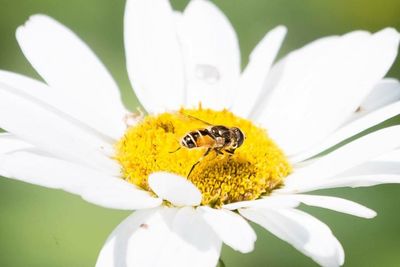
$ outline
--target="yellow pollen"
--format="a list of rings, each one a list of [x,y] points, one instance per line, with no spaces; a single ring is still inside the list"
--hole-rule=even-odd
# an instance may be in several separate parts
[[[138,124],[128,129],[123,137],[116,145],[116,158],[122,166],[123,177],[128,181],[145,189],[151,191],[148,185],[147,178],[152,172],[163,171],[170,172],[186,177],[202,192],[202,205],[209,205],[215,207],[234,202],[248,200],[253,200],[268,194],[274,189],[282,185],[284,179],[291,171],[291,167],[282,151],[268,136],[266,130],[256,126],[252,122],[238,117],[226,110],[218,111],[200,108],[198,109],[183,109],[175,113],[165,113],[155,116],[147,116]],[[246,137],[242,145],[231,155],[226,153],[219,155],[213,150],[195,167],[189,177],[187,177],[193,165],[201,159],[208,147],[191,148],[183,147],[176,151],[181,145],[180,139],[188,133],[194,130],[207,128],[209,126],[192,117],[200,119],[214,125],[223,125],[227,127],[239,127]]]

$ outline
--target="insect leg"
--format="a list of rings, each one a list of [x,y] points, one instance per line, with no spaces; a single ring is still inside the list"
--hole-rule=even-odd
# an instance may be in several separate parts
[[[176,150],[168,152],[170,153],[174,153],[181,149],[183,147],[178,147]]]
[[[234,154],[235,150],[236,149],[225,149],[224,151],[229,154],[232,155]]]
[[[217,158],[218,156],[219,155],[223,155],[223,154],[222,150],[225,149],[221,146],[216,146],[212,149],[215,151],[216,155]]]
[[[190,175],[196,166],[211,152],[212,148],[208,148],[204,155],[192,166],[187,176],[188,179],[190,176]]]
[[[223,152],[221,152],[221,149],[215,149],[216,154],[219,155],[223,155]]]

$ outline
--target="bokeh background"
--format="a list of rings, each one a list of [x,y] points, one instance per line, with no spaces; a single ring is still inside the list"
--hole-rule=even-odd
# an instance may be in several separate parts
[[[87,203],[79,198],[61,191],[46,189],[0,177],[0,267],[83,267],[94,266],[97,255],[105,240],[114,228],[129,213],[100,208]],[[389,25],[400,30],[400,0],[367,1],[363,0],[228,0],[214,1],[227,15],[238,33],[244,66],[251,50],[267,31],[279,24],[287,25],[289,31],[280,56],[317,38],[328,35],[345,33],[357,29],[376,31]],[[132,92],[125,69],[123,42],[123,16],[125,0],[71,0],[67,1],[55,0],[0,0],[0,68],[39,78],[22,54],[15,39],[15,29],[31,15],[37,13],[48,14],[74,30],[97,54],[109,69],[120,86],[125,104],[133,110],[138,104]],[[346,251],[346,266],[400,266],[400,185],[385,185],[371,188],[330,190],[323,193],[349,198],[364,204],[378,211],[379,216],[371,221],[315,208],[304,208],[328,224],[342,243]],[[303,256],[290,246],[256,226],[258,238],[254,252],[244,255],[233,251],[227,247],[223,248],[222,257],[227,267],[242,266],[316,266],[311,260]],[[388,76],[399,78],[400,60],[397,60]],[[187,4],[186,0],[173,0],[173,5],[180,10]],[[398,123],[400,118],[394,118],[389,123]]]

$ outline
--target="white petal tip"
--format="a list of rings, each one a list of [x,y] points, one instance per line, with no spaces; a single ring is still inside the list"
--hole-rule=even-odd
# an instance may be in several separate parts
[[[256,237],[253,241],[252,245],[246,248],[242,248],[239,250],[238,251],[244,254],[252,252],[254,249],[254,244],[256,240]]]
[[[212,227],[215,232],[224,243],[229,246],[233,249],[242,253],[248,253],[254,250],[254,244],[257,238],[256,234],[253,229],[245,219],[241,216],[231,211],[222,209],[214,209],[206,206],[202,206],[197,209],[201,211],[203,217],[208,224]]]
[[[400,41],[400,34],[396,29],[392,28],[389,28],[391,27],[380,30],[379,32],[375,33],[375,37],[379,37],[381,40],[390,43],[388,42],[393,42],[393,45],[398,46]]]
[[[366,214],[365,218],[370,219],[374,218],[378,215],[377,214],[375,211],[371,210],[370,214]]]
[[[253,251],[254,245],[252,248],[247,250],[248,249],[245,250],[243,249],[239,250],[235,250],[241,253],[245,254],[249,253]]]
[[[378,33],[391,35],[395,37],[400,38],[400,32],[399,32],[394,28],[390,27],[386,27],[388,28],[385,28],[378,32]]]
[[[279,25],[275,27],[274,30],[274,31],[278,31],[282,34],[286,34],[288,30],[286,26],[284,25]]]
[[[46,20],[48,21],[53,20],[52,18],[46,15],[42,14],[36,14],[32,15],[26,20],[24,24],[20,25],[17,29],[17,34],[23,30],[23,29],[28,27],[32,25],[32,24],[41,20],[43,21]]]
[[[39,23],[49,23],[54,22],[54,19],[46,15],[42,14],[36,14],[31,16],[25,21],[26,22],[18,27],[17,27],[15,35],[18,42],[20,43],[28,37],[25,36],[29,35],[32,30],[32,28],[37,27],[38,22]]]
[[[150,188],[161,198],[166,200],[170,202],[174,205],[179,207],[184,206],[198,206],[201,202],[202,197],[201,193],[193,183],[183,177],[171,173],[163,172],[157,172],[159,173],[154,173],[149,176],[148,181]]]

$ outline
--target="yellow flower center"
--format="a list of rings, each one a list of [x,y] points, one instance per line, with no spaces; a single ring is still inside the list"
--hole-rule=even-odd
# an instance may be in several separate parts
[[[124,136],[116,145],[116,158],[121,164],[124,178],[128,181],[150,191],[147,178],[152,172],[165,171],[180,175],[190,180],[202,192],[202,205],[209,205],[215,207],[234,202],[248,200],[253,200],[268,194],[283,183],[283,179],[291,172],[291,167],[282,151],[268,136],[266,130],[258,127],[249,121],[238,117],[226,110],[220,111],[198,108],[200,109],[183,109],[175,113],[165,113],[155,116],[148,116],[138,124],[128,129]],[[194,138],[199,147],[189,148],[182,145],[181,139],[189,133],[199,129],[210,129],[208,125],[199,120],[207,122],[213,125],[222,125],[229,128],[237,127],[245,134],[245,139],[242,145],[236,149],[233,156],[223,150],[227,147],[220,149],[222,154],[217,152],[212,146],[213,139],[208,136],[207,142],[202,142],[203,135]],[[208,147],[212,148],[209,154],[203,157]],[[198,162],[192,172],[188,175],[193,166]]]

